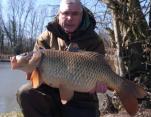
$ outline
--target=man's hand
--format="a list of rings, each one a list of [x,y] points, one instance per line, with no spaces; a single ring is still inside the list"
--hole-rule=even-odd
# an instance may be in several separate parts
[[[96,91],[96,92],[105,93],[107,90],[107,85],[100,82],[98,84],[97,82]]]

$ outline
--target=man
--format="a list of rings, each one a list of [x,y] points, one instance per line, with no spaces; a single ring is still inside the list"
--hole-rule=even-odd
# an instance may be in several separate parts
[[[83,50],[89,51],[93,51],[104,54],[104,46],[102,42],[99,38],[97,34],[94,30],[96,23],[94,17],[90,11],[82,5],[80,1],[78,0],[62,0],[60,4],[59,12],[54,22],[52,22],[48,23],[47,30],[40,35],[36,41],[35,45],[34,50],[46,48],[47,49],[53,49],[65,51],[66,50],[70,51],[69,45],[74,47],[75,48],[79,48]],[[28,83],[24,85],[18,90],[17,96],[17,100],[20,106],[25,117],[99,117],[99,112],[98,99],[96,94],[84,93],[75,92],[73,97],[67,104],[63,105],[60,100],[59,93],[58,89],[50,87],[45,84],[43,84],[39,87],[37,89],[33,89],[31,85],[31,83]]]

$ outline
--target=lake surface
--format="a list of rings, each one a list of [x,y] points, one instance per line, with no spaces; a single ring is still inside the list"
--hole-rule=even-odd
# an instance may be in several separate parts
[[[19,106],[16,101],[16,93],[18,88],[23,84],[27,82],[26,79],[25,73],[21,71],[17,70],[11,70],[10,65],[10,63],[8,62],[3,62],[5,63],[0,62],[0,113],[5,112],[18,111],[20,109]]]

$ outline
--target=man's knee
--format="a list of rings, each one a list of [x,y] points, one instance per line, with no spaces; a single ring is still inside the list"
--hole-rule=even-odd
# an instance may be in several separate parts
[[[29,92],[31,89],[32,88],[30,83],[29,83],[22,85],[18,90],[16,94],[17,101],[19,104],[20,106],[22,101],[23,102],[27,100],[28,98]]]

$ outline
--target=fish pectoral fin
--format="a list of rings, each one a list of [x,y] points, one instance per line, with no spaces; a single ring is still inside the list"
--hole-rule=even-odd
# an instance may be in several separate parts
[[[35,88],[39,87],[42,82],[42,79],[40,73],[38,69],[36,69],[32,71],[30,80],[31,80],[33,88]]]
[[[64,85],[60,85],[59,90],[60,92],[60,96],[62,104],[66,104],[67,102],[68,101],[73,97],[74,93],[74,91],[69,89]]]

